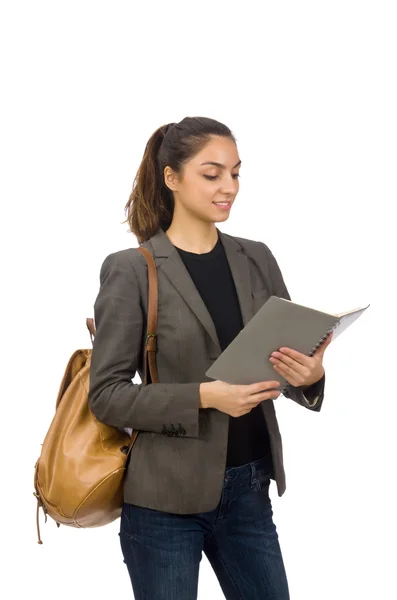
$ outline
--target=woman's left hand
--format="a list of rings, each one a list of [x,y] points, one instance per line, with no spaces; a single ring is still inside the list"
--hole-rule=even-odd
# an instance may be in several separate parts
[[[323,365],[323,357],[325,351],[332,339],[332,332],[328,337],[317,349],[312,357],[307,356],[292,349],[283,347],[277,352],[273,352],[269,360],[273,365],[274,369],[287,380],[289,384],[295,387],[307,387],[315,383],[321,379],[325,372]]]

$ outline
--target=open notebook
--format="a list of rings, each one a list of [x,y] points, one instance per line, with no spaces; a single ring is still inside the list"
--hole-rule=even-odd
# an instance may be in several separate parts
[[[368,307],[359,308],[338,314],[331,314],[313,309],[272,295],[215,361],[206,373],[207,377],[233,384],[249,384],[264,381],[279,381],[283,390],[287,383],[285,379],[275,371],[269,360],[271,353],[278,350],[282,347],[288,347],[311,357],[319,346],[333,330],[333,341],[357,319]]]

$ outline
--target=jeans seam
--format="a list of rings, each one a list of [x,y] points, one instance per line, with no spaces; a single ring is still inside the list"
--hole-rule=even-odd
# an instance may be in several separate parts
[[[120,533],[125,536],[125,542],[132,554],[132,558],[134,563],[134,579],[139,589],[139,597],[144,599],[144,590],[141,577],[140,570],[138,567],[137,560],[136,552],[134,546],[134,541],[132,535],[124,530]],[[129,529],[131,526],[129,515],[129,506],[124,507],[124,513]],[[132,579],[130,575],[131,583],[132,585]],[[127,569],[129,571],[128,566]],[[135,598],[135,592],[134,595]]]
[[[243,596],[241,591],[228,569],[225,562],[223,561],[221,553],[220,554],[217,550],[216,553],[223,567],[225,572],[229,578],[235,590],[238,595],[239,600],[244,600],[244,596]]]
[[[224,489],[223,487],[220,501],[218,505],[218,509],[217,514],[215,518],[213,527],[211,532],[208,538],[207,537],[208,542],[210,542],[214,535],[217,529],[218,525],[219,516],[221,512],[222,508],[222,503],[224,496]]]

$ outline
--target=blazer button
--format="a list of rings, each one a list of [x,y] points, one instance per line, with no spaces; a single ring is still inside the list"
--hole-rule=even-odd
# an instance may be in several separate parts
[[[183,427],[181,423],[177,424],[179,425],[178,430],[178,435],[184,435],[186,434],[186,430]]]

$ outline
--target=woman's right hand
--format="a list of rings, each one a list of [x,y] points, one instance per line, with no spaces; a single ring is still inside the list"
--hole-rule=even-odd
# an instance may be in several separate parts
[[[278,381],[267,381],[246,385],[234,385],[221,381],[217,380],[212,382],[204,382],[200,384],[200,408],[214,408],[233,417],[239,417],[250,412],[256,406],[261,402],[265,400],[278,398],[281,395],[278,389],[280,385]]]

